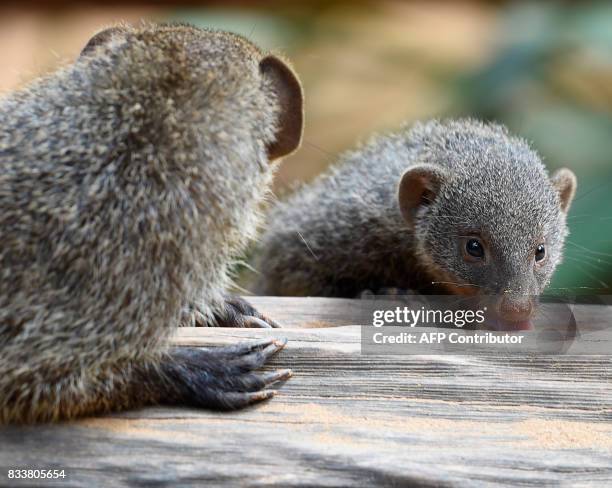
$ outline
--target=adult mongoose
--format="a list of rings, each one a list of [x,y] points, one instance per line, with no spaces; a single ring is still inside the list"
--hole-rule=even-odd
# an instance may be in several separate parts
[[[108,28],[92,38],[74,63],[0,100],[0,371],[0,423],[49,421],[158,403],[234,409],[272,396],[267,386],[290,375],[288,370],[266,373],[253,372],[285,344],[282,340],[269,340],[223,348],[170,350],[166,339],[190,309],[208,325],[267,326],[266,320],[246,303],[224,295],[231,261],[253,234],[258,218],[258,205],[265,195],[274,171],[269,162],[296,149],[302,134],[302,91],[294,73],[280,58],[262,52],[244,37],[180,24],[139,25]]]
[[[344,155],[338,165],[309,185],[304,186],[287,200],[277,204],[269,216],[269,226],[262,239],[259,259],[255,266],[260,274],[255,288],[259,294],[353,297],[368,289],[375,293],[387,288],[409,289],[428,294],[479,294],[500,297],[496,304],[501,316],[518,328],[526,326],[533,309],[534,299],[544,290],[561,258],[567,230],[566,215],[575,192],[576,178],[569,169],[560,169],[550,177],[536,152],[523,140],[512,135],[501,125],[464,119],[418,123],[411,127],[405,126],[396,133],[376,137],[361,147]]]

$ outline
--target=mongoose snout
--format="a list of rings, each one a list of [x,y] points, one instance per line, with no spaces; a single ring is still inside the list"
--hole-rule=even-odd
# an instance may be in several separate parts
[[[576,178],[569,169],[560,169],[549,175],[539,156],[526,141],[510,134],[504,126],[468,119],[421,122],[391,134],[375,137],[367,143],[343,155],[339,164],[274,208],[255,265],[260,274],[255,286],[257,293],[273,295],[307,295],[356,297],[366,289],[378,294],[386,289],[415,290],[424,294],[458,294],[490,300],[499,318],[500,327],[526,327],[535,310],[536,299],[545,289],[562,257],[567,228],[566,216],[576,190]]]
[[[496,311],[502,322],[499,327],[502,330],[512,329],[521,330],[531,328],[531,319],[534,312],[535,304],[535,298],[528,296],[516,296],[512,297],[504,295],[499,299]]]

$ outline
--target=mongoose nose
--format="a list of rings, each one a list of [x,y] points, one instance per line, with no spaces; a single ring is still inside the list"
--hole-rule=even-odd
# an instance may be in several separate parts
[[[533,300],[529,297],[514,297],[506,295],[499,301],[498,308],[498,312],[501,318],[507,321],[516,322],[528,320],[531,316],[534,309]]]

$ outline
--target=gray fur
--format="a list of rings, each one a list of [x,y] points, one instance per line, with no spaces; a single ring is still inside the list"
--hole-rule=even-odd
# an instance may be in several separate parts
[[[160,384],[170,384],[161,369],[165,340],[178,324],[184,309],[193,302],[211,326],[223,305],[228,265],[252,237],[259,218],[257,207],[266,194],[273,175],[265,149],[274,140],[279,109],[274,89],[258,68],[264,54],[245,39],[228,33],[196,29],[185,25],[143,25],[137,28],[121,26],[95,42],[72,64],[0,100],[0,383],[0,422],[51,420],[163,401]]]
[[[516,293],[539,296],[562,257],[563,242],[567,234],[565,215],[560,208],[560,197],[539,157],[524,140],[513,136],[502,126],[467,119],[418,123],[392,134],[375,137],[363,146],[342,156],[339,163],[313,183],[302,188],[271,211],[268,229],[262,237],[260,255],[255,266],[260,274],[256,287],[257,293],[271,295],[355,296],[367,289],[377,292],[385,288],[412,289],[430,293],[459,293],[467,288],[482,294]],[[434,165],[446,177],[432,203],[417,208],[414,224],[409,224],[403,217],[398,204],[398,185],[405,170],[423,163]],[[489,240],[493,259],[483,267],[470,265],[461,258],[460,236],[472,232],[483,234]],[[542,266],[534,267],[533,251],[540,242],[546,242],[547,259]],[[576,184],[573,178],[568,189],[568,207]]]

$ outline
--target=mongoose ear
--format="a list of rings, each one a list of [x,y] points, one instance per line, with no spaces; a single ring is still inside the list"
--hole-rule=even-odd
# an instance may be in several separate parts
[[[418,209],[433,202],[439,192],[441,185],[448,177],[447,173],[440,167],[430,164],[420,164],[411,167],[403,173],[399,183],[398,194],[399,207],[403,217],[410,226],[414,225],[415,214]]]
[[[293,71],[281,60],[275,56],[271,55],[264,58],[260,63],[260,71],[271,80],[276,94],[277,94],[280,111],[276,136],[276,140],[267,146],[268,158],[273,160],[286,155],[294,151],[299,147],[302,138],[304,118],[303,107],[303,95],[301,85]]]
[[[566,168],[562,168],[553,173],[551,180],[553,186],[558,193],[560,200],[562,212],[567,213],[575,194],[577,186],[577,180],[575,174],[570,170]]]
[[[96,47],[101,45],[107,42],[115,35],[124,31],[121,27],[111,27],[101,31],[97,33],[92,37],[90,39],[81,51],[80,56],[82,56],[91,53]]]

